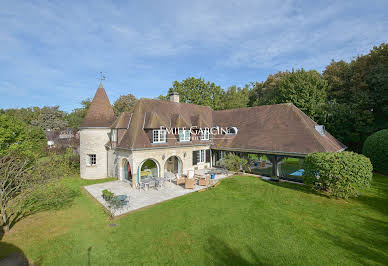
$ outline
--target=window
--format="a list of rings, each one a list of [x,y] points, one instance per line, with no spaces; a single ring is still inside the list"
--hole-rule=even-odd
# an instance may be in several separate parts
[[[205,162],[205,150],[201,150],[197,152],[197,161],[198,163],[202,163]]]
[[[113,142],[117,142],[117,129],[112,129],[111,134],[111,141]]]
[[[179,130],[179,141],[181,142],[190,141],[190,130]]]
[[[166,132],[167,134],[166,130],[153,130],[153,143],[165,143],[166,141]]]
[[[235,127],[231,127],[227,129],[227,134],[236,135],[238,131],[239,130]]]
[[[96,154],[88,154],[88,164],[89,166],[93,166],[96,165]]]
[[[201,138],[199,139],[204,140],[209,140],[209,134],[210,136],[209,131],[208,129],[204,130],[203,129],[201,136]]]

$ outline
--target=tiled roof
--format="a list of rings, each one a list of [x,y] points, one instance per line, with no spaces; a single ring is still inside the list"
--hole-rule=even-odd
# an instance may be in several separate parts
[[[129,128],[124,135],[117,147],[128,149],[137,149],[158,147],[179,146],[202,144],[209,144],[209,141],[202,141],[193,139],[192,141],[183,143],[178,140],[177,136],[169,135],[166,144],[151,144],[151,137],[152,129],[157,129],[161,126],[168,127],[168,128],[172,127],[177,123],[181,125],[188,124],[188,129],[193,125],[191,117],[199,117],[209,125],[211,125],[212,117],[212,110],[210,107],[184,103],[178,103],[167,101],[148,99],[140,99],[135,105]]]
[[[110,127],[115,120],[115,116],[111,105],[101,82],[100,84],[90,106],[86,115],[80,127]]]
[[[279,104],[275,105],[270,105],[246,108],[217,111],[213,111],[213,126],[230,127],[238,127],[238,134],[234,136],[229,135],[215,136],[213,148],[217,149],[225,149],[265,151],[284,153],[288,153],[307,154],[313,152],[331,152],[343,150],[346,147],[327,132],[322,137],[315,129],[316,123],[295,106],[292,104]]]

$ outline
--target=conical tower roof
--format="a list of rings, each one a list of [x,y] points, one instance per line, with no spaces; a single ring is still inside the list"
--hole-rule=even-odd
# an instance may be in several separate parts
[[[83,122],[82,121],[81,127],[110,127],[115,119],[114,111],[113,110],[108,97],[103,86],[102,82],[101,82],[94,97],[86,115]]]

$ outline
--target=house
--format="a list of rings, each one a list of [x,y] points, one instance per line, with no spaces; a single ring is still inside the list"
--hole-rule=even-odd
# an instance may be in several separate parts
[[[50,149],[54,148],[57,149],[64,150],[67,148],[72,148],[73,152],[79,154],[79,132],[80,131],[69,128],[65,128],[67,129],[59,130],[45,130],[45,134],[47,139],[47,147]]]
[[[179,95],[175,93],[170,96],[170,101],[166,101],[150,99],[140,99],[131,111],[122,113],[116,118],[102,83],[100,84],[80,129],[80,147],[81,177],[89,179],[113,177],[130,182],[134,188],[143,175],[164,176],[168,171],[178,175],[185,174],[190,170],[198,170],[210,168],[218,165],[226,152],[235,152],[243,155],[247,153],[265,155],[273,165],[273,175],[278,175],[278,162],[287,157],[302,158],[312,152],[335,152],[344,150],[346,147],[292,104],[280,104],[227,110],[215,111],[209,107],[179,102]]]

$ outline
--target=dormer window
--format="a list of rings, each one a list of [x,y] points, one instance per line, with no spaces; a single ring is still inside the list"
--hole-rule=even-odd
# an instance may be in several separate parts
[[[236,135],[238,131],[239,130],[235,127],[231,127],[227,129],[227,134],[230,135]]]
[[[209,140],[210,136],[209,130],[207,129],[206,129],[202,131],[200,139],[205,141],[208,140]]]
[[[190,141],[190,130],[179,130],[179,141],[181,142],[185,142]]]
[[[325,129],[324,125],[315,125],[315,129],[321,136],[325,136]]]
[[[111,141],[113,142],[117,142],[117,129],[112,129],[111,132]]]
[[[166,137],[167,133],[166,130],[153,130],[153,143],[165,143],[166,141]]]

